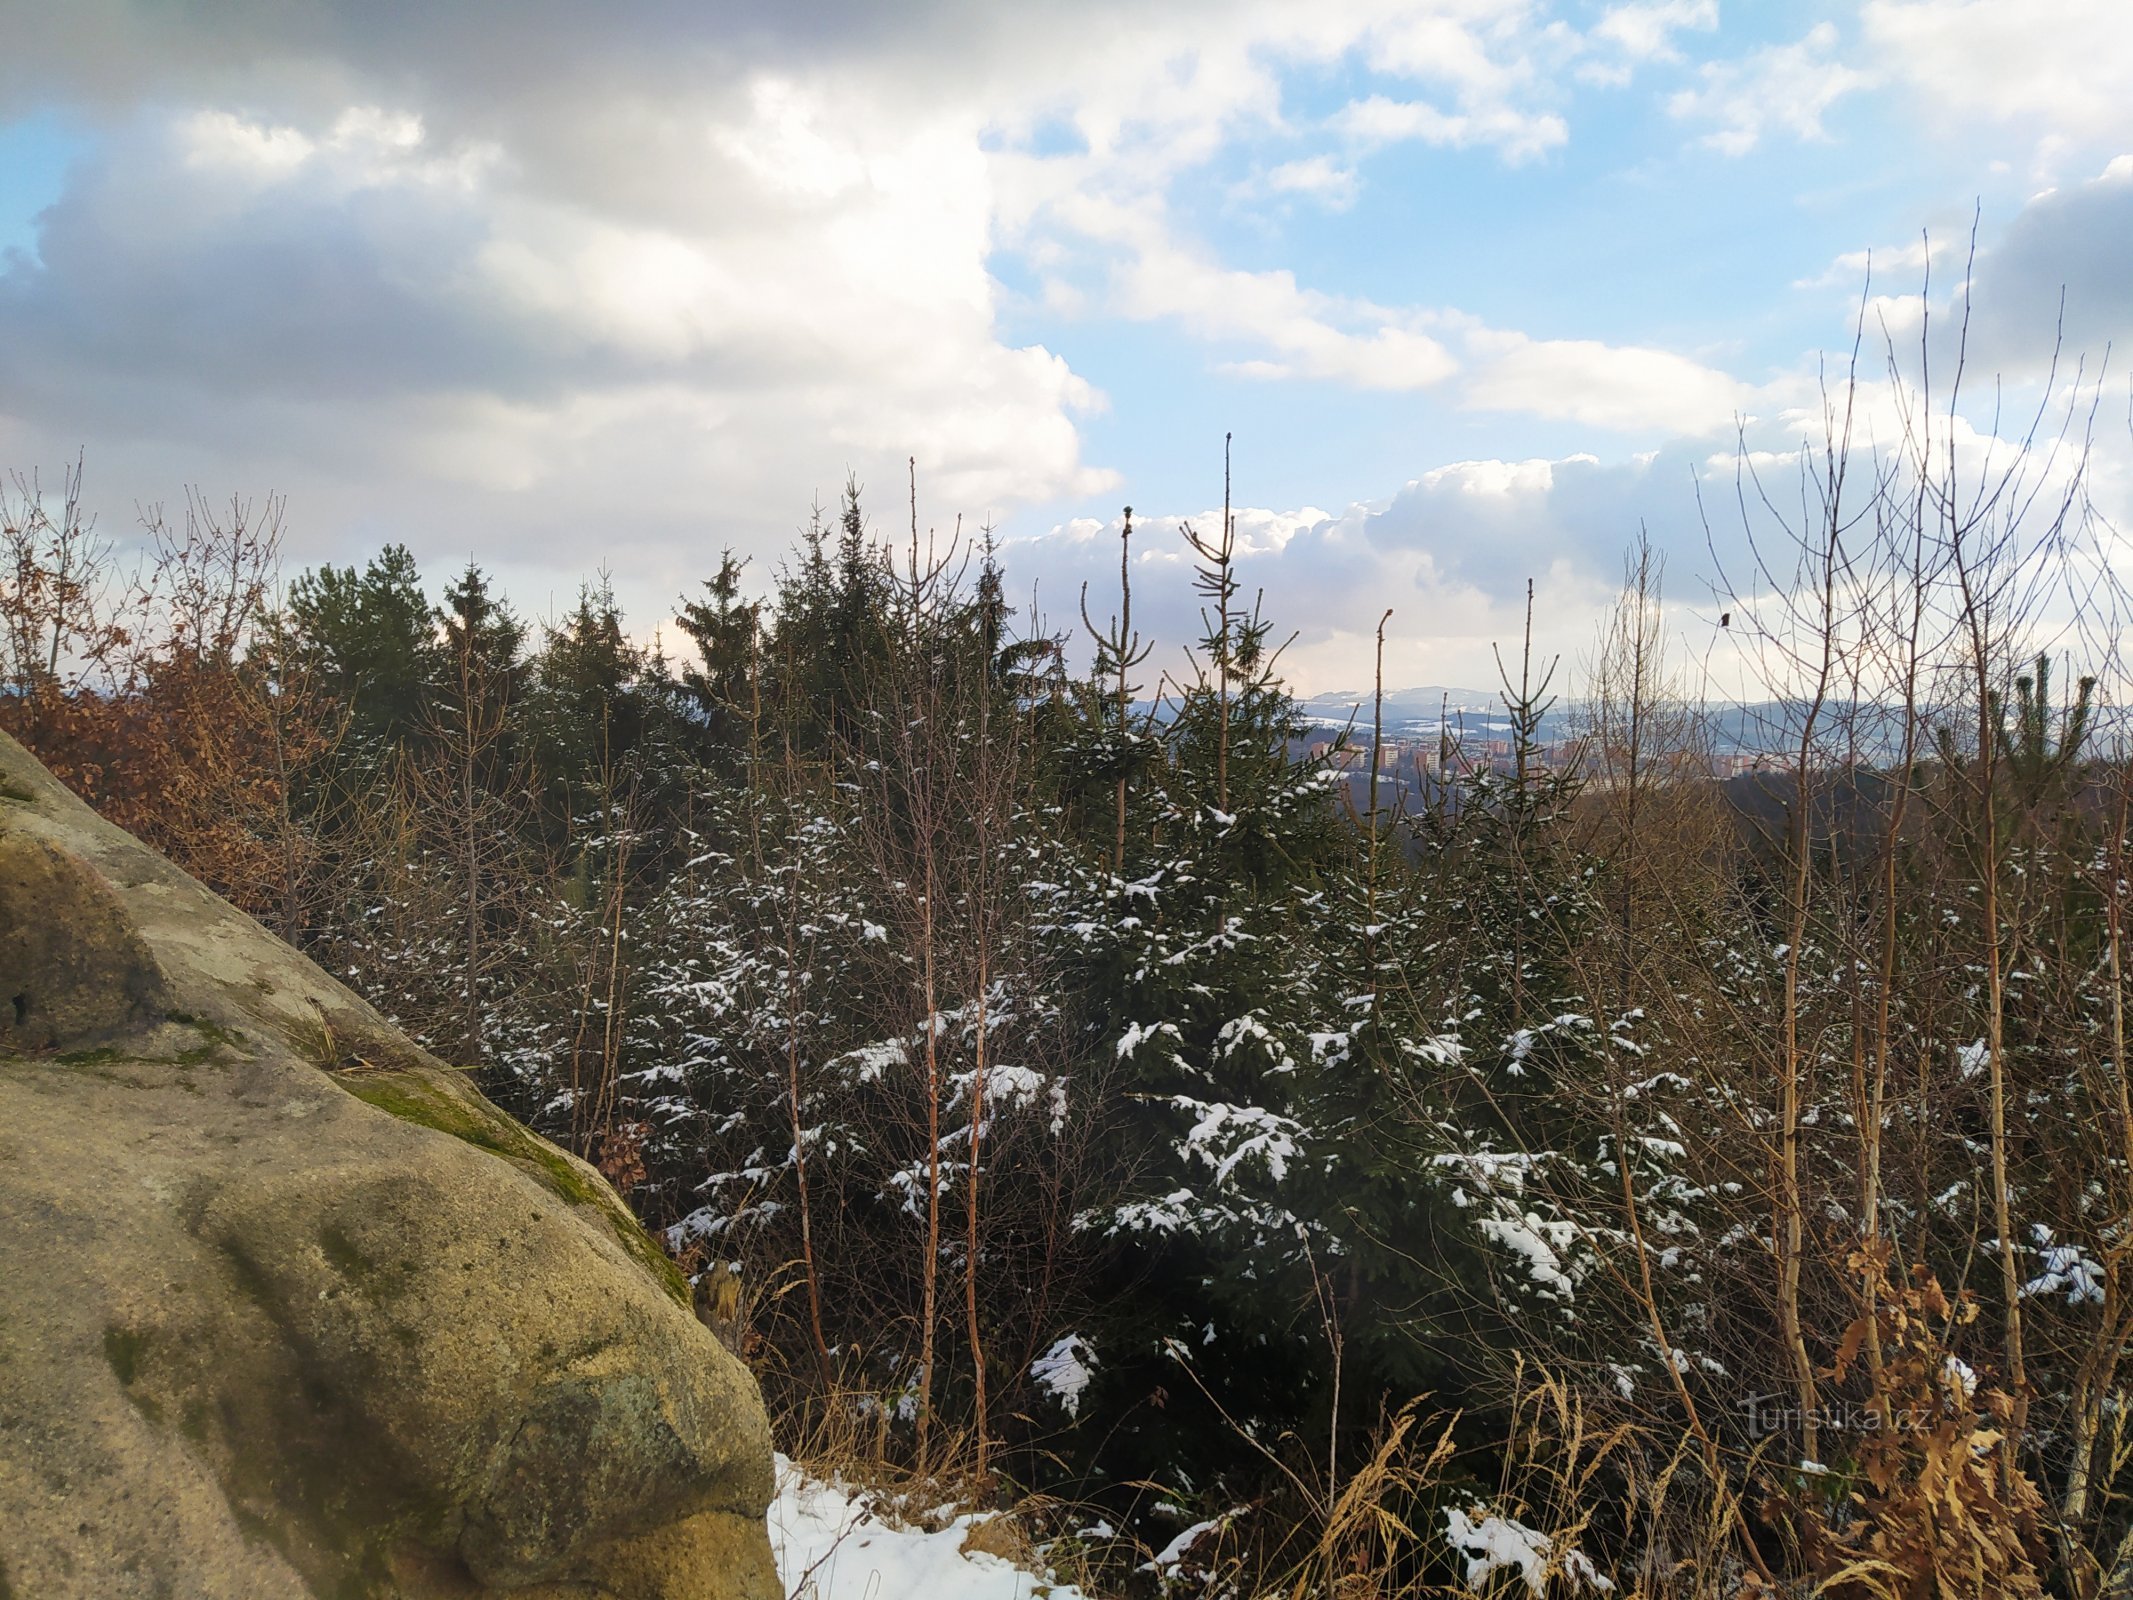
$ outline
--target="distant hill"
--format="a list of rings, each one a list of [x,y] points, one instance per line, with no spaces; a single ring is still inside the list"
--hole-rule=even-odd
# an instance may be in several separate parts
[[[1384,697],[1384,727],[1387,738],[1433,737],[1446,723],[1457,735],[1492,737],[1509,726],[1502,692],[1455,687],[1423,686],[1387,691]],[[1796,742],[1805,707],[1796,701],[1773,700],[1739,704],[1708,702],[1703,708],[1705,736],[1714,755],[1765,753],[1781,755]],[[1900,746],[1901,708],[1833,699],[1820,712],[1822,758],[1848,741],[1857,758],[1870,764],[1890,759]],[[1297,703],[1306,721],[1330,731],[1352,726],[1356,734],[1368,739],[1372,709],[1370,692],[1340,691],[1305,697]],[[1588,705],[1579,699],[1562,695],[1553,700],[1538,732],[1542,744],[1580,737],[1587,728]],[[1962,728],[1976,714],[1960,708],[1945,712],[1929,707],[1921,709],[1918,743],[1922,755],[1931,749],[1932,729],[1946,722]],[[2104,708],[2093,715],[2093,738],[2108,730],[2133,732],[2133,715]]]
[[[1445,686],[1420,686],[1387,691],[1384,697],[1384,717],[1388,726],[1424,725],[1433,731],[1441,719],[1471,723],[1477,718],[1501,717],[1505,709],[1500,692]],[[1358,727],[1368,726],[1373,708],[1370,690],[1321,693],[1298,701],[1301,712],[1312,722],[1326,726],[1346,726],[1352,717]]]
[[[1385,702],[1388,715],[1396,710],[1403,716],[1434,716],[1443,706],[1455,710],[1502,709],[1501,691],[1445,686],[1425,685],[1386,691]],[[1349,708],[1370,706],[1371,691],[1364,689],[1327,692],[1301,699],[1300,704],[1313,713],[1339,711],[1344,717]]]

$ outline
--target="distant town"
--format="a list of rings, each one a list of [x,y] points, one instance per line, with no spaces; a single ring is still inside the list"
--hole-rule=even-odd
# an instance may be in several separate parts
[[[1484,774],[1507,775],[1515,770],[1518,758],[1515,742],[1506,729],[1445,727],[1423,734],[1387,731],[1377,743],[1377,765],[1381,774],[1398,774],[1419,780],[1458,781]],[[1368,773],[1372,736],[1366,727],[1359,733],[1330,732],[1300,740],[1297,754],[1324,761],[1335,770]],[[1541,740],[1527,752],[1527,771],[1574,773],[1591,760],[1589,740],[1576,736]],[[1705,770],[1712,779],[1726,780],[1780,765],[1767,753],[1732,750],[1710,753]]]
[[[1386,693],[1383,701],[1383,734],[1376,739],[1380,807],[1413,811],[1452,795],[1479,776],[1512,774],[1520,757],[1501,693],[1432,686]],[[1350,800],[1358,810],[1367,808],[1373,729],[1371,700],[1351,692],[1319,695],[1299,703],[1310,730],[1291,743],[1292,756],[1322,760],[1346,777]],[[1728,708],[1710,721],[1705,772],[1720,783],[1783,765],[1769,753],[1768,729],[1777,707]],[[1586,707],[1557,701],[1541,718],[1535,743],[1526,752],[1528,773],[1554,773],[1594,780]]]

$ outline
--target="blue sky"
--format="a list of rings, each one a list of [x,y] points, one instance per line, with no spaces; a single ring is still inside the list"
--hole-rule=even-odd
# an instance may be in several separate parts
[[[1579,651],[1641,524],[1668,555],[1681,628],[1694,630],[1712,563],[1694,487],[1730,494],[1735,443],[1776,457],[1812,428],[1817,354],[1845,351],[1872,249],[1879,327],[1915,338],[1924,233],[1935,240],[1934,314],[1971,309],[1983,358],[2020,389],[2043,374],[2062,285],[2074,343],[2099,353],[2133,318],[2133,10],[2116,0],[1867,0],[1851,7],[1694,0],[1323,0],[1301,3],[784,5],[452,5],[82,0],[18,18],[0,81],[0,466],[51,473],[81,453],[108,532],[184,490],[287,497],[291,562],[360,560],[385,537],[406,540],[436,579],[471,556],[539,614],[603,564],[645,634],[729,544],[770,568],[809,506],[856,473],[885,525],[900,522],[905,458],[916,456],[928,524],[992,522],[1057,619],[1085,579],[1105,595],[1119,506],[1144,519],[1142,614],[1170,639],[1190,626],[1174,522],[1220,506],[1222,434],[1233,431],[1248,580],[1265,584],[1306,689],[1360,682],[1376,611],[1394,605],[1394,681],[1483,681],[1534,577],[1549,647]],[[2123,428],[2101,442],[2098,504],[2115,513]],[[1982,216],[1975,283],[1962,270],[1972,211]]]
[[[89,141],[71,129],[63,116],[51,109],[20,116],[0,130],[0,257],[12,252],[36,253],[39,215],[63,194],[69,167],[89,146]]]

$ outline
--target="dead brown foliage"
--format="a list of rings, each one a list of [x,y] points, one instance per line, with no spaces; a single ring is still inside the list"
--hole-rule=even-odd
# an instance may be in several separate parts
[[[1902,1283],[1890,1281],[1882,1255],[1859,1252],[1852,1257],[1855,1271],[1874,1282],[1872,1326],[1864,1315],[1847,1332],[1829,1376],[1840,1384],[1860,1363],[1871,1331],[1880,1333],[1882,1381],[1873,1401],[1882,1425],[1868,1431],[1841,1495],[1814,1497],[1815,1482],[1807,1479],[1790,1504],[1772,1504],[1772,1516],[1793,1522],[1821,1582],[1819,1592],[1844,1600],[1950,1600],[1979,1595],[2042,1596],[2048,1559],[2043,1526],[2045,1502],[2027,1475],[2000,1471],[2012,1403],[2005,1391],[1981,1382],[1951,1354],[1948,1335],[1978,1319],[1978,1300],[1966,1292],[1950,1296],[1929,1272],[1915,1268]]]

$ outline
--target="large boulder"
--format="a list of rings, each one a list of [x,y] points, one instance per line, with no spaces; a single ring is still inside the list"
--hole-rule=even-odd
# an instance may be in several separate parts
[[[778,1590],[762,1516],[773,1485],[766,1421],[753,1379],[690,1312],[687,1285],[596,1171],[526,1131],[312,964],[73,798],[13,741],[0,734],[0,1596],[21,1600],[514,1595],[526,1600],[775,1600]]]

